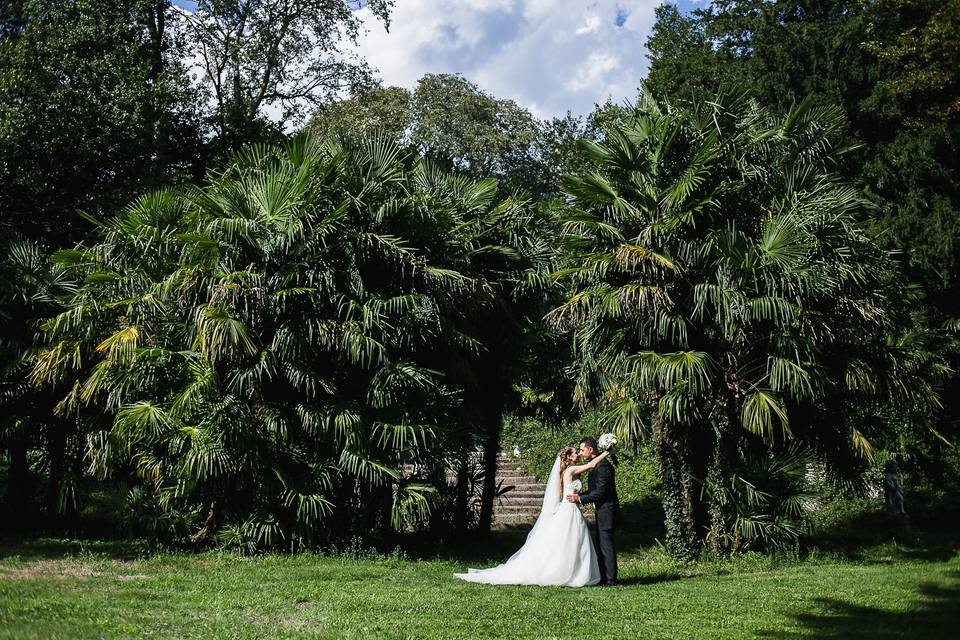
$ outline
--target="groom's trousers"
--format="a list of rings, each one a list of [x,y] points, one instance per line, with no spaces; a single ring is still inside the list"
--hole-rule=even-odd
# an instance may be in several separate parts
[[[607,584],[616,582],[617,578],[617,560],[614,539],[614,530],[610,528],[598,529],[598,562],[602,584]]]

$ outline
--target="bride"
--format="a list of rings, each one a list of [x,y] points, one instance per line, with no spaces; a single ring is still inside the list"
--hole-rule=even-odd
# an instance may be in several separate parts
[[[566,496],[580,491],[582,484],[579,477],[584,471],[591,470],[610,453],[606,451],[583,465],[576,465],[578,452],[572,447],[565,447],[558,455],[547,484],[541,512],[522,547],[503,564],[487,569],[468,569],[468,573],[455,573],[454,576],[466,581],[491,584],[549,585],[578,587],[599,584],[600,574],[597,557],[587,524],[577,504],[564,500]]]

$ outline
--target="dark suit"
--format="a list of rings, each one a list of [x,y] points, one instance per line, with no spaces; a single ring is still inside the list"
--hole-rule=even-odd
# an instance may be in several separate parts
[[[606,458],[589,475],[589,491],[580,496],[580,502],[584,504],[595,503],[598,538],[598,559],[601,576],[601,583],[608,584],[615,583],[617,578],[617,562],[613,531],[620,523],[620,507],[615,484],[615,468]]]

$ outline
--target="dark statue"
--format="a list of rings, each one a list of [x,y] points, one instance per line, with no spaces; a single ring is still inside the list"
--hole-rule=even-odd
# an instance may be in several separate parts
[[[899,467],[896,459],[891,459],[886,462],[884,473],[884,492],[886,507],[886,512],[889,517],[901,517],[906,515],[904,507],[904,497],[903,488],[899,476]]]

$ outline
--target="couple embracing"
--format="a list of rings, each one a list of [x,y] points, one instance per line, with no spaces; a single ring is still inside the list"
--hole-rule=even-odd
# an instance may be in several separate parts
[[[610,448],[601,453],[596,438],[586,437],[580,441],[579,452],[571,446],[560,450],[551,472],[543,499],[542,509],[523,546],[504,563],[489,569],[468,569],[468,573],[456,573],[456,577],[467,581],[491,584],[512,584],[564,586],[615,585],[617,576],[617,561],[613,535],[615,527],[619,525],[620,509],[615,486],[615,469],[608,459]],[[594,546],[587,523],[576,503],[595,504],[599,547]],[[581,494],[582,483],[579,476],[586,471],[591,471],[589,492]],[[608,433],[600,439],[612,439]]]

